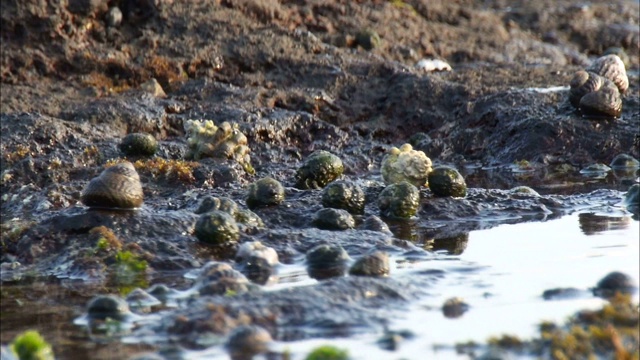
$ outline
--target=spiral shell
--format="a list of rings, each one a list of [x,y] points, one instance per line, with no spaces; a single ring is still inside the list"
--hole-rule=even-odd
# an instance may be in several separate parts
[[[610,54],[601,57],[595,60],[586,70],[602,76],[612,81],[617,87],[620,93],[624,93],[629,87],[629,81],[626,72],[625,65],[618,55]]]
[[[141,206],[143,202],[143,191],[139,176],[134,167],[130,162],[124,162],[107,168],[97,177],[91,180],[84,190],[81,196],[81,200],[86,206],[94,208],[115,208],[128,209],[137,208]]]
[[[606,85],[598,90],[587,94],[582,97],[579,104],[579,108],[583,115],[589,117],[611,117],[615,118],[619,117],[622,111],[622,101],[618,89],[614,86],[608,86]]]
[[[585,95],[591,92],[596,91],[601,88],[605,81],[603,77],[592,72],[581,70],[576,72],[570,83],[570,87],[569,100],[574,107],[578,108],[581,98]]]

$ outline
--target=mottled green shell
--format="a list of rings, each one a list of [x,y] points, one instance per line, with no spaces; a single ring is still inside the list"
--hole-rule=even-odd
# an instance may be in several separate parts
[[[342,276],[346,271],[346,264],[349,259],[347,252],[339,245],[335,245],[321,244],[308,251],[306,255],[307,269],[310,276],[315,279],[323,279],[338,276]]]
[[[434,196],[441,197],[445,197],[449,196],[454,197],[462,197],[466,196],[467,187],[464,178],[456,169],[446,166],[442,166],[433,169],[428,178],[429,187]]]
[[[355,183],[348,181],[336,181],[327,185],[324,189],[322,195],[322,205],[328,208],[343,209],[352,214],[364,214],[365,199],[365,195],[362,189]]]
[[[239,229],[235,220],[231,215],[226,212],[219,210],[215,210],[210,212],[202,214],[197,221],[195,227],[195,236],[202,242],[217,245],[221,245],[235,243],[239,238]]]
[[[249,186],[246,201],[247,206],[252,209],[263,206],[277,205],[281,203],[285,200],[285,190],[282,184],[277,180],[270,177],[266,177],[256,181]]]
[[[264,227],[264,223],[259,215],[250,210],[246,209],[238,209],[235,214],[235,220],[239,223],[243,224],[249,227],[261,228]]]
[[[324,208],[315,213],[313,223],[317,228],[327,230],[343,230],[350,229],[355,227],[355,222],[353,218],[350,213],[345,210],[341,209],[328,208]]]
[[[420,194],[418,189],[413,185],[405,181],[387,186],[380,194],[378,199],[378,203],[382,216],[392,218],[410,218],[416,214],[419,207]]]
[[[158,148],[158,144],[156,138],[150,134],[146,133],[131,133],[124,137],[119,145],[119,148],[122,153],[128,156],[153,156],[156,152]]]
[[[327,151],[321,150],[313,153],[309,156],[298,170],[295,176],[296,180],[296,187],[300,189],[318,189],[323,188],[329,183],[335,180],[343,174],[343,164],[340,158]]]
[[[357,44],[367,51],[371,50],[376,47],[380,46],[381,40],[378,34],[375,30],[369,29],[365,29],[358,32],[355,37]]]
[[[195,212],[197,214],[201,214],[212,211],[217,210],[223,211],[233,216],[235,216],[238,209],[238,205],[232,199],[225,197],[218,198],[213,196],[207,195],[202,200],[199,207]]]
[[[356,261],[349,271],[350,275],[363,276],[384,276],[388,275],[390,270],[389,260],[389,256],[386,252],[378,251],[363,256]]]

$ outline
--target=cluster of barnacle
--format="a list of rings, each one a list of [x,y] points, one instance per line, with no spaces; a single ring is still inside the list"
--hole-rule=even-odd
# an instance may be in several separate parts
[[[624,63],[618,55],[614,54],[608,54],[597,59],[588,67],[575,73],[571,81],[569,99],[570,103],[579,110],[585,117],[600,118],[615,118],[619,117],[622,111],[622,103],[621,94],[627,90],[629,83]]]
[[[210,120],[198,121],[200,120],[187,120],[184,126],[187,137],[187,141],[189,148],[187,158],[198,160],[209,157],[233,159],[243,166],[246,171],[252,173],[253,169],[250,163],[249,148],[247,145],[247,138],[239,129],[237,124],[231,124],[228,122],[224,122],[217,126]]]

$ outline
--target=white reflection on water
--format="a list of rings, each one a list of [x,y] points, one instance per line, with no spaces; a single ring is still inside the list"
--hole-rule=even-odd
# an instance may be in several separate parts
[[[585,292],[585,296],[575,299],[544,301],[541,296],[544,290],[561,287],[572,287],[588,290],[610,271],[621,271],[631,276],[638,284],[640,269],[639,241],[640,227],[638,221],[630,221],[627,226],[618,226],[614,229],[587,235],[581,231],[577,214],[550,221],[497,226],[491,229],[471,232],[466,250],[459,257],[459,265],[475,264],[483,269],[473,272],[455,273],[455,262],[418,262],[413,269],[395,268],[395,276],[410,275],[421,267],[432,269],[440,265],[448,274],[432,289],[428,290],[431,295],[408,309],[397,312],[398,318],[389,325],[392,330],[412,330],[416,335],[415,339],[402,341],[399,350],[391,352],[380,349],[375,342],[383,334],[369,334],[349,339],[321,339],[279,344],[278,348],[290,350],[294,359],[302,359],[314,347],[324,344],[329,344],[348,349],[352,359],[461,359],[467,356],[457,356],[453,350],[434,350],[434,345],[440,344],[449,345],[470,340],[485,342],[489,336],[507,333],[525,338],[536,336],[536,325],[545,320],[561,322],[578,310],[598,308],[605,302]],[[445,319],[440,309],[445,300],[455,296],[462,297],[472,308],[461,317],[456,319]],[[637,291],[634,298],[638,299]]]
[[[451,352],[433,352],[432,344],[451,344],[471,340],[482,342],[489,336],[507,333],[527,338],[536,335],[536,325],[543,320],[562,321],[580,309],[600,307],[604,301],[586,294],[583,298],[566,300],[544,301],[541,296],[544,290],[560,287],[574,287],[586,290],[594,286],[603,277],[611,271],[620,271],[632,276],[637,285],[640,271],[639,239],[640,227],[638,221],[629,221],[628,226],[588,235],[581,232],[577,214],[550,221],[498,226],[492,229],[470,232],[468,245],[464,253],[459,256],[461,260],[489,265],[489,269],[474,275],[474,279],[462,280],[454,276],[445,278],[443,286],[437,289],[439,296],[426,299],[412,311],[410,317],[397,321],[395,328],[409,328],[423,337],[401,351],[409,358],[418,351],[428,351],[431,356],[439,359],[460,358]],[[418,311],[426,306],[439,308],[444,301],[453,296],[462,297],[472,308],[459,319],[447,319],[438,311]]]

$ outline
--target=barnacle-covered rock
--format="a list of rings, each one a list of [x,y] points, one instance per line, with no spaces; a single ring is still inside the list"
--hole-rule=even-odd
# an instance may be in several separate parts
[[[269,343],[272,342],[272,338],[269,332],[260,326],[254,325],[241,325],[233,330],[230,334],[227,342],[226,347],[230,355],[231,359],[253,359],[255,355],[266,352],[268,351]]]
[[[380,194],[378,199],[378,203],[382,216],[392,218],[409,218],[415,215],[418,209],[420,197],[419,190],[413,185],[405,181],[396,184],[392,184],[386,187]]]
[[[187,157],[197,160],[208,157],[217,158],[233,159],[243,166],[247,172],[253,172],[250,161],[248,142],[246,137],[239,129],[237,124],[231,124],[228,122],[224,122],[217,127],[212,120],[201,121],[197,120],[187,120],[184,125],[189,150]]]
[[[323,190],[322,197],[322,205],[325,207],[345,210],[352,214],[364,214],[365,199],[365,195],[361,188],[356,184],[350,181],[334,181],[326,186]]]
[[[618,55],[612,54],[608,54],[600,57],[593,62],[586,70],[602,76],[608,79],[614,83],[618,89],[620,93],[624,93],[629,88],[629,82],[624,63]]]
[[[202,214],[196,222],[194,234],[201,242],[217,245],[231,244],[236,242],[239,238],[239,228],[234,218],[226,212],[219,210],[215,210],[213,211]]]
[[[139,176],[134,167],[130,162],[124,162],[108,167],[97,177],[91,180],[84,190],[81,196],[81,200],[87,207],[104,208],[127,209],[139,208],[142,205],[144,196]]]
[[[119,145],[119,148],[122,153],[129,156],[153,156],[156,152],[158,148],[158,144],[157,141],[153,135],[146,133],[131,133],[124,137]]]
[[[345,210],[341,209],[329,208],[323,208],[316,212],[315,216],[314,214],[313,224],[320,229],[329,230],[344,230],[354,228],[355,222],[353,218],[349,212]]]
[[[382,176],[384,181],[387,185],[406,181],[417,187],[425,186],[427,181],[428,176],[432,169],[432,161],[426,156],[424,152],[414,150],[410,144],[404,144],[399,149],[394,146],[382,160],[381,169]]]
[[[249,186],[247,194],[246,203],[248,207],[252,209],[263,206],[277,205],[283,202],[285,198],[285,191],[283,185],[277,180],[270,177],[266,177],[256,181]]]
[[[343,164],[340,158],[328,151],[320,150],[314,152],[307,158],[303,164],[297,171],[295,176],[296,180],[296,187],[300,189],[319,189],[324,187],[329,183],[335,180],[343,174]]]
[[[349,257],[346,251],[339,245],[335,245],[321,244],[308,251],[306,255],[307,269],[310,277],[319,280],[339,276],[343,276],[346,271],[347,263]]]
[[[446,166],[441,166],[434,169],[429,175],[428,181],[430,190],[435,196],[442,197],[448,196],[455,197],[465,197],[467,188],[464,178],[456,169]]]
[[[388,275],[390,270],[389,260],[389,256],[386,252],[376,251],[365,255],[358,259],[350,269],[348,274],[359,276],[384,276]]]

